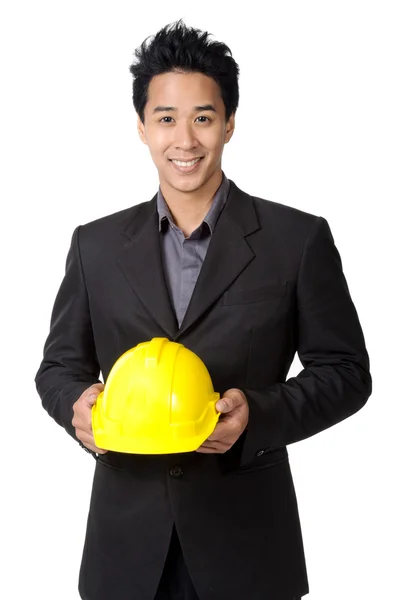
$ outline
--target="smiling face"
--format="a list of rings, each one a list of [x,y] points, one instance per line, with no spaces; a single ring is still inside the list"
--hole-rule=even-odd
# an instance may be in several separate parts
[[[225,122],[225,108],[220,88],[214,79],[200,73],[182,73],[168,72],[152,78],[148,87],[148,100],[144,110],[144,125],[138,117],[138,129],[141,140],[148,145],[153,160],[158,171],[160,184],[163,194],[190,193],[213,188],[212,183],[221,184],[221,161],[224,144],[231,138],[234,128],[234,114]]]

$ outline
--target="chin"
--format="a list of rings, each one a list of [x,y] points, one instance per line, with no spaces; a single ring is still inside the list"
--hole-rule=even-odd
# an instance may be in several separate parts
[[[173,184],[172,187],[180,192],[193,192],[200,188],[201,186],[201,184],[184,184],[186,185]]]
[[[169,185],[175,189],[181,191],[194,191],[202,186],[206,180],[203,176],[195,178],[192,177],[190,178],[182,176],[181,177],[172,178],[171,182],[169,179]]]

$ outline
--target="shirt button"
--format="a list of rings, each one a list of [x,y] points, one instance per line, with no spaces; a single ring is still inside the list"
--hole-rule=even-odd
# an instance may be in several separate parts
[[[261,449],[263,450],[259,450],[256,454],[257,458],[258,457],[262,456],[265,452],[265,450]]]
[[[170,470],[170,475],[173,477],[180,477],[183,475],[183,471],[181,467],[177,466],[176,466],[171,469]]]

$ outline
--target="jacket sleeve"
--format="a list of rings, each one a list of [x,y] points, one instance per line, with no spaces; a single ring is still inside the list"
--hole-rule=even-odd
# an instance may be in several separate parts
[[[52,418],[88,452],[96,457],[95,453],[86,448],[75,435],[75,429],[72,425],[73,405],[85,389],[94,383],[101,383],[99,376],[100,370],[95,347],[88,298],[80,256],[79,245],[79,231],[81,226],[77,226],[73,233],[70,247],[66,260],[65,274],[56,297],[51,317],[49,333],[44,346],[43,358],[35,377],[36,387],[43,406]]]
[[[372,381],[369,369],[369,359],[361,326],[343,272],[341,259],[327,221],[322,217],[317,217],[304,246],[297,281],[296,335],[298,356],[304,369],[296,376],[262,389],[242,389],[249,403],[249,420],[243,443],[240,464],[250,462],[260,450],[268,451],[309,437],[345,419],[363,407],[372,392]]]

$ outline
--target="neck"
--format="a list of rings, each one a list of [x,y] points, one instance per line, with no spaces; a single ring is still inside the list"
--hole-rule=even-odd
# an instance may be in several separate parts
[[[165,181],[160,181],[160,189],[176,224],[184,233],[187,236],[198,227],[209,210],[216,192],[222,181],[222,172],[219,168],[203,186],[196,190],[186,192],[177,190],[168,185]]]

